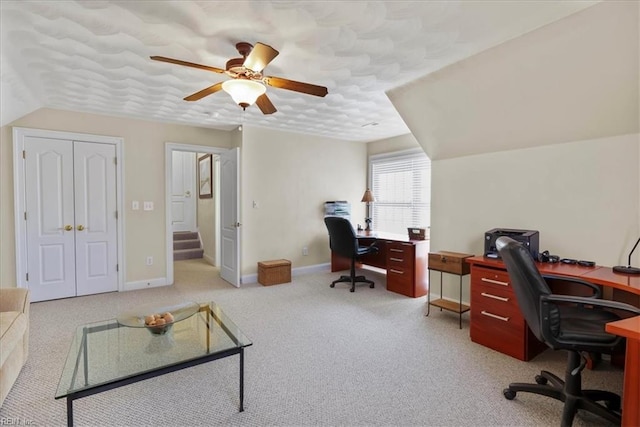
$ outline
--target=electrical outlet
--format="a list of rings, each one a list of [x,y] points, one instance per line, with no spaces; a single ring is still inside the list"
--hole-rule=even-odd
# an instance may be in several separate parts
[[[153,258],[152,256],[148,256],[146,259],[146,265],[151,266],[149,265],[153,265]]]
[[[302,255],[304,256],[308,256],[309,252],[308,254],[308,247],[304,246],[302,249]]]

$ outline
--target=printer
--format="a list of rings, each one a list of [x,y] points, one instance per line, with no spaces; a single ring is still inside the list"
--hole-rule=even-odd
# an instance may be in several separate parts
[[[495,242],[500,237],[505,236],[522,243],[528,249],[535,261],[538,259],[539,251],[539,232],[534,230],[507,229],[505,228],[495,228],[486,232],[485,231],[484,250],[484,256],[491,258],[500,258]]]

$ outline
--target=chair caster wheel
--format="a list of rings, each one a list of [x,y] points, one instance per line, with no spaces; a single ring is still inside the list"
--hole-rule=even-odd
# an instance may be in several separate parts
[[[350,292],[354,292],[356,290],[354,289],[350,289]]]
[[[513,400],[516,396],[516,392],[513,391],[507,388],[508,389],[504,389],[503,392],[504,397],[508,400]]]
[[[374,288],[374,284],[372,284],[368,287],[373,288]]]
[[[330,287],[330,288],[334,288],[335,286],[335,284],[331,284]]]
[[[542,385],[544,385],[548,383],[548,379],[541,375],[536,375],[535,378],[536,383]]]

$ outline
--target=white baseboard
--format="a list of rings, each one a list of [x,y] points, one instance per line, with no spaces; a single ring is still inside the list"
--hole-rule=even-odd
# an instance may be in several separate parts
[[[315,265],[299,267],[292,269],[292,276],[295,276],[320,272],[330,272],[330,263],[324,263]],[[241,284],[257,283],[258,279],[258,273],[241,276]]]
[[[164,276],[160,278],[150,279],[125,283],[123,291],[137,290],[155,287],[166,286],[168,285],[167,280]]]
[[[241,276],[241,284],[246,284],[257,283],[258,274],[250,274],[248,275]]]
[[[300,267],[292,269],[292,276],[315,273],[324,272],[330,272],[331,264],[329,263],[322,263],[324,264],[319,264],[307,266]]]
[[[215,266],[215,262],[214,258],[206,254],[203,254],[203,259],[209,263],[210,265]]]

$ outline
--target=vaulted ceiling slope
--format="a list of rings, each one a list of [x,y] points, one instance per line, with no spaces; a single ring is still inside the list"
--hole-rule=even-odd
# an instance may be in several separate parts
[[[389,97],[417,139],[433,160],[574,141],[579,141],[640,132],[640,52],[639,1],[607,1],[471,57],[388,92]]]
[[[234,128],[238,123],[351,140],[369,141],[409,133],[408,128],[384,92],[592,5],[594,1],[418,1],[346,1],[322,2],[300,1],[160,1],[4,1],[0,2],[1,122],[2,126],[38,108],[45,107],[225,129]],[[321,98],[269,87],[267,94],[279,112],[265,117],[254,105],[244,112],[222,91],[196,102],[182,101],[185,96],[229,77],[219,74],[149,60],[153,54],[223,68],[228,59],[239,56],[234,46],[238,41],[261,42],[275,47],[280,53],[266,68],[266,74],[326,86],[330,94]]]

